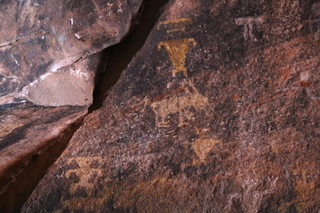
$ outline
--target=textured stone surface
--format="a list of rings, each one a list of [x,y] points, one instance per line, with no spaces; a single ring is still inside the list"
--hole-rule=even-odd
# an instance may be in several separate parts
[[[36,104],[53,106],[66,105],[87,105],[91,103],[96,65],[100,55],[94,54],[105,48],[119,42],[129,31],[133,18],[139,10],[142,0],[114,1],[93,0],[89,1],[83,0],[58,0],[52,5],[52,1],[32,0],[22,0],[18,1],[6,0],[0,2],[0,17],[2,21],[0,25],[0,104],[14,102],[20,99],[27,99]]]
[[[217,212],[251,213],[264,212],[317,212],[320,208],[320,171],[319,167],[320,107],[319,3],[315,1],[252,1],[171,0],[144,46],[123,74],[119,82],[110,92],[101,109],[86,117],[84,124],[75,135],[66,151],[53,166],[24,206],[23,212]]]
[[[46,168],[44,166],[54,160],[57,151],[64,148],[74,131],[75,125],[82,121],[83,117],[87,111],[84,107],[36,107],[30,104],[23,104],[1,108],[0,115],[1,124],[0,125],[0,203],[1,211],[6,212],[11,212],[15,209],[21,207],[22,203],[32,191],[30,191],[44,174],[42,174]],[[42,162],[37,163],[39,157]],[[46,157],[41,157],[46,154]]]

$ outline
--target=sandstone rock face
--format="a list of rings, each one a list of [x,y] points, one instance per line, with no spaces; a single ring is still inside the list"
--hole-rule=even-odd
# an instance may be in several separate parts
[[[319,2],[286,0],[282,1],[247,0],[219,1],[195,0],[171,0],[144,46],[126,70],[105,101],[102,108],[86,117],[84,124],[74,136],[68,148],[50,170],[24,206],[23,212],[232,212],[260,213],[265,212],[317,212],[320,208],[320,154],[320,83]]]
[[[119,42],[129,31],[133,17],[139,10],[142,0],[116,1],[110,0],[106,1],[98,0],[87,1],[83,0],[59,0],[54,2],[38,0],[27,0],[13,1],[1,1],[0,16],[1,21],[0,28],[0,104],[15,102],[21,99],[27,99],[38,105],[58,106],[63,105],[89,105],[92,101],[92,94],[97,61],[100,57],[96,53],[109,46]]]
[[[56,155],[63,150],[75,129],[75,125],[82,121],[84,116],[87,112],[86,107],[38,107],[28,104],[9,106],[1,110],[0,115],[1,122],[0,127],[0,207],[2,212],[17,212],[34,188],[39,180],[43,176],[46,169],[53,161]]]

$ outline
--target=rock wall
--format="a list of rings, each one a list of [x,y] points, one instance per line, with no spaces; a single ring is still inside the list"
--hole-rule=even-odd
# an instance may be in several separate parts
[[[0,212],[20,212],[22,206],[48,168],[64,150],[74,133],[79,127],[88,112],[88,108],[93,99],[92,95],[96,78],[108,59],[104,49],[121,41],[129,34],[134,26],[142,6],[142,0],[102,1],[98,0],[86,1],[73,0],[63,1],[21,0],[17,1],[9,0],[0,0],[0,147]]]
[[[52,167],[24,206],[23,212],[235,212],[261,213],[266,212],[318,212],[320,205],[320,172],[319,168],[320,108],[319,1],[308,1],[287,0],[281,1],[247,0],[214,1],[200,0],[171,0],[142,48],[131,62],[107,97],[102,108],[87,116],[81,128],[76,133],[65,152]]]
[[[66,147],[76,129],[78,128],[87,112],[86,107],[72,106],[54,107],[41,107],[30,104],[21,104],[4,108],[0,108],[0,197],[0,206],[1,212],[19,212],[23,204],[30,195],[41,179],[44,175],[48,167],[53,163]]]

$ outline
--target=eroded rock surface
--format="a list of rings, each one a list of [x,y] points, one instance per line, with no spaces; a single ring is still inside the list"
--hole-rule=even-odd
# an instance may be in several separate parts
[[[0,25],[0,104],[16,102],[20,99],[27,99],[38,105],[58,106],[63,105],[89,105],[92,101],[92,95],[97,62],[99,58],[98,52],[107,47],[119,42],[129,31],[132,25],[133,17],[136,16],[143,0],[116,1],[110,0],[106,1],[98,0],[70,0],[66,1],[62,0],[55,1],[25,0],[15,1],[9,0],[0,2],[0,17],[2,21]]]
[[[82,121],[87,112],[86,107],[38,107],[31,104],[24,104],[7,107],[1,110],[0,115],[1,124],[0,125],[0,207],[2,212],[17,212],[44,174],[46,170],[60,154],[67,144],[77,127]]]
[[[23,212],[76,212],[249,212],[318,212],[320,205],[320,160],[319,156],[320,124],[320,72],[319,13],[319,1],[263,1],[243,1],[171,0],[147,41],[110,93],[101,109],[86,117],[84,124],[75,135],[66,151],[53,166],[24,206]]]

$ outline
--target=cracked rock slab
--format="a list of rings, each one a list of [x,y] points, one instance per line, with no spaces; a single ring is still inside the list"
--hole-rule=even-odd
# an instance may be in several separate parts
[[[22,104],[10,106],[2,106],[0,113],[0,205],[3,212],[16,212],[30,193],[44,173],[46,168],[50,166],[47,164],[51,162],[57,157],[56,154],[63,150],[75,130],[77,125],[82,121],[83,117],[87,112],[86,107],[67,106],[69,107],[41,107],[30,104]]]
[[[19,99],[27,99],[38,105],[56,106],[65,105],[89,105],[92,101],[92,94],[96,69],[95,65],[100,58],[97,52],[117,43],[129,32],[133,19],[137,14],[143,0],[115,1],[109,0],[105,1],[99,0],[88,1],[84,0],[59,0],[54,2],[44,1],[21,0],[19,1],[0,1],[0,16],[1,22],[0,29],[0,104],[15,102]]]
[[[315,1],[243,1],[171,0],[144,46],[132,61],[106,99],[102,108],[86,117],[83,125],[71,140],[70,145],[44,178],[24,205],[23,212],[36,212],[40,211],[57,212],[224,212],[232,213],[247,212],[318,212],[320,203],[319,173],[320,169],[319,147],[320,129],[319,75],[320,45],[315,36],[317,26],[309,24],[318,17],[313,11]]]

